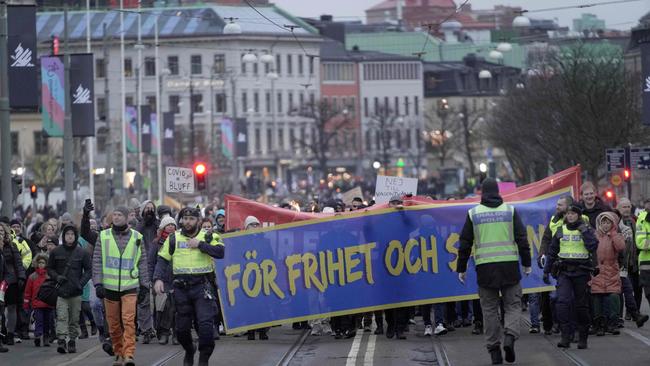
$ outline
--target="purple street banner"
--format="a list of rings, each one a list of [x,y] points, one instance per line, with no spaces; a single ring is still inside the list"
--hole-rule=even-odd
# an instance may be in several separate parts
[[[410,206],[400,209],[391,208],[363,211],[313,220],[296,222],[223,235],[226,249],[225,259],[215,261],[219,295],[225,324],[229,334],[278,324],[393,308],[471,299],[477,298],[475,263],[470,259],[466,284],[461,284],[455,271],[459,244],[459,236],[468,212],[476,203],[451,203]],[[572,188],[567,186],[558,190],[521,201],[512,202],[527,229],[528,239],[533,256],[537,255],[546,224],[554,212],[557,199],[572,192]],[[554,290],[542,282],[542,270],[533,264],[533,273],[521,280],[525,293]]]
[[[7,10],[7,30],[8,34],[6,55],[7,58],[9,91],[9,101],[11,109],[34,109],[38,107],[37,43],[36,24],[36,6],[30,5],[8,5]]]
[[[152,155],[157,155],[159,150],[158,148],[159,140],[159,130],[158,119],[156,113],[151,113],[150,115],[151,127],[151,139],[152,143],[151,152]]]
[[[175,112],[163,112],[163,154],[166,156],[173,156],[175,150],[174,146],[175,142],[174,138],[175,134]]]
[[[46,56],[41,58],[41,63],[42,115],[43,131],[50,137],[62,137],[64,129],[65,100],[64,85],[64,67],[62,58],[58,56]]]
[[[127,153],[137,153],[138,146],[137,127],[137,111],[136,107],[132,106],[126,106],[125,111],[125,120],[127,131]]]
[[[229,159],[233,158],[233,145],[234,147],[233,138],[233,123],[231,119],[225,118],[221,120],[221,138],[222,152],[225,157]]]
[[[95,113],[94,90],[94,67],[93,54],[88,53],[82,54],[73,54],[70,58],[70,80],[71,114],[73,137],[84,137],[95,136]]]

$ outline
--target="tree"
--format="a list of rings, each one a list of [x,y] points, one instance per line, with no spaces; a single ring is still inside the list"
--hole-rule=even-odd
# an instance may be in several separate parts
[[[530,72],[524,88],[518,88],[509,92],[497,106],[485,132],[487,137],[497,146],[502,148],[520,179],[527,181],[537,179],[546,174],[549,167],[557,171],[576,164],[581,164],[592,180],[597,182],[601,177],[598,172],[603,166],[606,148],[648,141],[647,129],[640,125],[639,76],[625,71],[621,49],[605,44],[577,44],[562,48],[550,55],[547,65]]]
[[[328,162],[331,156],[337,137],[343,135],[352,133],[354,127],[351,119],[349,119],[346,113],[325,99],[307,103],[299,112],[300,116],[313,120],[313,135],[310,142],[307,138],[300,137],[296,139],[299,145],[310,152],[316,161],[321,172],[322,179],[326,179],[328,172]]]
[[[425,136],[427,143],[427,150],[431,149],[437,156],[440,168],[444,168],[446,160],[451,153],[456,143],[458,132],[458,124],[453,122],[453,112],[446,99],[442,99],[437,102],[437,107],[433,107],[424,113],[424,117],[427,124],[425,130]]]
[[[59,158],[52,155],[34,155],[31,160],[30,165],[33,175],[33,183],[42,190],[45,196],[45,206],[49,206],[49,196],[52,191],[60,182],[61,170],[61,163]]]

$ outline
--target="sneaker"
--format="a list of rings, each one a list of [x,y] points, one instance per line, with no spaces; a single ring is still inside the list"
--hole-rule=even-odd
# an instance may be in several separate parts
[[[226,335],[225,329],[223,325],[221,324],[220,323],[218,329],[219,335]]]
[[[76,353],[76,345],[74,340],[70,340],[67,345],[67,349],[68,353]]]
[[[167,345],[169,341],[169,335],[167,334],[162,334],[159,336],[158,343],[161,345]]]
[[[384,334],[384,330],[383,327],[378,327],[374,332],[375,335],[380,335]]]
[[[535,334],[540,333],[540,327],[538,326],[533,326],[529,328],[529,333],[531,334]]]
[[[124,361],[122,357],[118,355],[119,356],[115,356],[115,359],[112,365],[113,366],[122,366],[124,365]]]
[[[432,336],[433,332],[433,329],[431,325],[426,325],[425,328],[424,332],[424,336]]]
[[[462,321],[459,319],[458,319],[453,322],[453,327],[456,328],[461,328],[463,325]]]
[[[48,337],[43,336],[42,339],[42,343],[44,347],[50,347],[50,343],[47,338]]]
[[[312,327],[312,329],[310,335],[313,336],[319,336],[323,335],[322,328],[323,327],[319,324],[314,324]]]
[[[410,324],[415,325],[416,323],[415,319],[409,319],[408,322]]]
[[[441,322],[436,327],[434,331],[434,334],[437,336],[443,335],[447,334],[448,331]]]
[[[11,346],[15,345],[16,341],[13,333],[7,333],[7,335],[5,338],[5,344]]]
[[[365,325],[363,328],[364,333],[368,333],[372,331],[371,326],[369,325]]]
[[[333,331],[329,323],[324,323],[326,324],[321,324],[322,330],[323,333],[327,335],[332,335]]]
[[[478,321],[475,321],[474,327],[472,331],[472,334],[475,335],[479,335],[483,333],[483,331],[482,322]]]
[[[40,337],[35,337],[34,341],[35,347],[40,347],[41,345],[41,341]]]
[[[102,343],[102,350],[110,356],[114,356],[114,353],[113,348],[111,343],[107,341],[106,341]]]
[[[470,319],[468,318],[464,319],[463,319],[462,323],[462,327],[468,327],[472,325],[472,323]]]
[[[135,363],[133,357],[129,356],[126,356],[124,360],[124,366],[135,366]]]
[[[59,339],[57,342],[57,352],[61,354],[63,354],[67,353],[66,345],[66,341],[63,339]]]

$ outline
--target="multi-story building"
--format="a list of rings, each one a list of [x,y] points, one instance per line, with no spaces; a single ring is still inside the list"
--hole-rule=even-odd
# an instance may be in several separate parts
[[[173,159],[168,159],[167,164],[190,166],[197,159],[209,160],[214,166],[221,155],[220,124],[222,118],[245,118],[248,141],[247,156],[241,157],[241,177],[247,171],[269,171],[270,177],[285,175],[289,165],[288,161],[299,152],[299,146],[292,138],[294,131],[311,131],[312,120],[293,112],[302,104],[319,98],[319,73],[318,60],[320,37],[314,28],[275,6],[258,6],[257,11],[247,6],[202,5],[191,7],[156,8],[124,11],[112,10],[90,11],[90,27],[92,50],[95,60],[95,96],[97,120],[96,166],[118,171],[120,167],[121,126],[123,122],[124,106],[150,105],[153,111],[158,102],[162,112],[174,112],[176,150]],[[63,38],[63,14],[59,12],[38,13],[37,28],[41,55],[49,53],[48,47],[52,36]],[[84,11],[70,12],[68,24],[71,52],[86,52],[86,20]],[[154,42],[156,22],[159,36],[158,74],[156,68]],[[130,154],[127,160],[129,171],[136,171],[136,154]],[[155,158],[151,157],[151,164],[145,164],[145,171],[154,177]],[[124,35],[124,58],[121,62],[120,39]],[[122,68],[124,72],[124,105],[121,99]],[[160,101],[156,100],[156,86],[161,83]],[[142,99],[138,101],[138,83],[141,79]],[[142,46],[138,46],[137,38],[140,25]]]

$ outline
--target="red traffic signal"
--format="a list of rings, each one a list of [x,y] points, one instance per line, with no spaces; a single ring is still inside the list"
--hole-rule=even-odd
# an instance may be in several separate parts
[[[623,175],[624,181],[629,181],[631,178],[631,173],[630,169],[627,168],[623,170]]]
[[[36,199],[38,195],[37,186],[34,184],[33,183],[30,187],[30,195],[32,199]]]
[[[605,192],[605,199],[610,202],[613,203],[616,201],[616,194],[613,189],[607,189]]]
[[[59,54],[60,44],[59,37],[57,36],[52,36],[51,53],[53,55],[57,55]]]
[[[207,186],[206,181],[207,166],[204,163],[200,162],[195,162],[193,171],[194,170],[196,181],[196,189],[199,190],[205,190]]]

